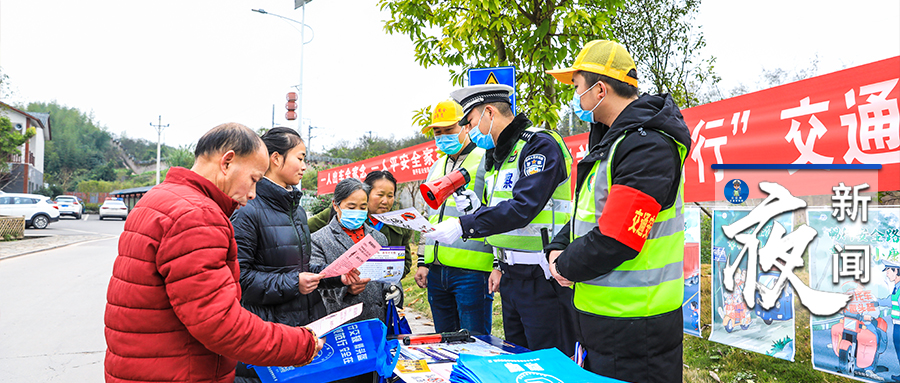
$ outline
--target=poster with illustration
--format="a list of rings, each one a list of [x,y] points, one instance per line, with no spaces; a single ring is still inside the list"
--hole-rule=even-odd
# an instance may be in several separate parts
[[[812,289],[850,294],[851,300],[844,309],[832,316],[810,316],[812,360],[815,369],[867,382],[900,381],[899,342],[894,341],[900,334],[900,307],[892,302],[900,298],[900,233],[900,208],[868,208],[867,223],[858,215],[855,220],[846,218],[839,222],[830,208],[815,209],[811,208],[806,211],[808,224],[818,232],[809,247],[809,284]]]
[[[773,306],[767,310],[762,307],[759,286],[773,289],[780,274],[777,269],[761,270],[757,250],[764,248],[777,222],[787,234],[793,230],[793,212],[782,213],[737,233],[726,234],[737,227],[742,227],[750,218],[751,209],[715,209],[712,214],[711,253],[712,269],[711,290],[712,331],[709,340],[782,359],[793,361],[795,333],[794,326],[793,293],[790,284],[786,284]],[[728,282],[732,283],[731,292],[725,287]]]
[[[684,208],[684,261],[683,265],[684,289],[683,304],[682,304],[684,332],[701,338],[700,327],[700,277],[701,273],[700,264],[700,219],[701,210],[697,208]]]

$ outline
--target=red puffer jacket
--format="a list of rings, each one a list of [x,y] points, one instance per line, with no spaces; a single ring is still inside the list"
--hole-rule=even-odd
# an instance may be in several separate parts
[[[183,168],[171,168],[163,183],[150,190],[131,211],[119,241],[118,252],[108,290],[105,317],[107,348],[105,362],[106,382],[233,382],[236,359],[255,365],[287,366],[307,363],[314,356],[315,340],[307,330],[264,321],[240,306],[239,264],[236,257],[237,249],[229,217],[238,204],[201,175]]]

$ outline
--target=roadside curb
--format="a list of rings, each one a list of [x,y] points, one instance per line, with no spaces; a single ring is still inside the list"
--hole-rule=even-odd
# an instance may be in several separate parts
[[[38,238],[23,240],[19,241],[30,241],[23,244],[18,241],[12,242],[0,242],[0,261],[10,259],[21,256],[86,242],[115,238],[116,236],[105,234],[65,236],[60,235],[40,236],[44,238]]]

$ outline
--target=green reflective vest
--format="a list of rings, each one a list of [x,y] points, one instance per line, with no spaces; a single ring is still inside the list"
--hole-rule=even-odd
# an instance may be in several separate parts
[[[495,247],[521,251],[536,252],[543,251],[543,244],[541,236],[541,229],[547,229],[550,240],[566,224],[571,216],[571,173],[572,157],[561,136],[555,131],[532,127],[525,130],[531,134],[524,134],[520,136],[515,146],[499,169],[493,169],[486,174],[487,189],[490,193],[488,201],[489,206],[495,206],[502,202],[513,198],[513,187],[520,177],[518,165],[522,159],[517,157],[527,142],[533,135],[542,133],[549,134],[558,144],[564,156],[567,178],[557,186],[550,198],[538,215],[524,227],[500,234],[492,235],[487,237],[487,243]]]
[[[678,193],[674,205],[660,212],[648,233],[646,241],[640,253],[633,259],[623,263],[609,273],[588,281],[575,283],[574,306],[581,311],[604,316],[628,318],[653,316],[673,311],[681,306],[683,298],[683,263],[684,249],[683,186],[683,177],[679,183]],[[617,145],[626,137],[624,133],[614,142],[607,157],[595,163],[576,196],[575,212],[570,228],[570,242],[596,228],[604,209],[612,182],[612,163]],[[682,167],[688,150],[680,143],[667,135],[677,146]]]
[[[473,239],[464,240],[458,238],[452,243],[437,243],[431,239],[426,239],[425,246],[423,252],[426,264],[434,263],[436,258],[443,265],[465,269],[489,272],[493,270],[493,254],[492,247],[484,243],[483,239]],[[475,148],[463,160],[461,167],[466,169],[470,175],[475,175],[466,186],[467,190],[472,190],[478,195],[483,195],[485,173],[483,162],[485,150],[480,148]],[[454,198],[450,196],[439,209],[432,209],[426,205],[426,209],[429,215],[428,219],[432,226],[450,217],[454,218],[459,217]],[[446,175],[445,171],[449,156],[445,156],[436,161],[430,171],[426,181],[431,181]]]

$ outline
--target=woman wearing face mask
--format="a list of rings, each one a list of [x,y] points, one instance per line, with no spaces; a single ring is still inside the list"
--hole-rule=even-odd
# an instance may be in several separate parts
[[[240,281],[242,292],[241,304],[250,311],[267,321],[296,326],[306,325],[326,315],[327,311],[320,293],[315,289],[326,287],[340,287],[360,281],[356,270],[345,276],[322,279],[318,273],[323,269],[323,265],[310,265],[311,245],[305,210],[300,206],[301,191],[292,185],[299,184],[306,167],[305,160],[305,145],[297,132],[290,128],[278,127],[270,130],[261,137],[269,152],[269,166],[264,178],[256,186],[257,197],[233,214],[231,218],[233,224],[241,272]],[[239,363],[236,370],[236,382],[260,382],[254,371]]]
[[[368,214],[368,186],[355,178],[347,178],[336,184],[332,205],[335,215],[328,225],[312,235],[312,264],[327,265],[333,262],[367,235],[371,235],[380,245],[387,246],[388,242],[385,236],[370,226],[365,224]],[[386,303],[383,293],[383,282],[369,282],[369,279],[361,279],[357,283],[344,287],[322,290],[322,295],[329,313],[334,312],[360,302],[364,302],[363,313],[355,320],[363,320],[377,318],[384,321],[386,313]]]
[[[367,174],[364,181],[370,188],[368,199],[369,204],[368,209],[369,214],[366,223],[385,235],[388,241],[389,246],[405,246],[405,252],[404,277],[410,270],[412,260],[409,245],[414,233],[414,231],[384,224],[372,216],[372,214],[382,214],[391,211],[394,204],[396,188],[396,180],[390,172],[385,170],[379,170]]]
[[[385,170],[378,170],[367,174],[364,181],[370,188],[368,199],[368,209],[369,215],[365,222],[386,236],[389,246],[405,246],[406,252],[404,271],[404,276],[410,271],[412,260],[409,245],[413,235],[413,231],[384,224],[375,219],[371,214],[381,214],[392,210],[394,204],[396,189],[396,180],[390,172]],[[309,219],[310,231],[314,233],[327,225],[336,214],[334,210],[329,208],[322,211]]]

